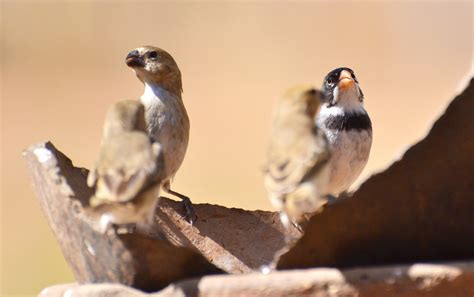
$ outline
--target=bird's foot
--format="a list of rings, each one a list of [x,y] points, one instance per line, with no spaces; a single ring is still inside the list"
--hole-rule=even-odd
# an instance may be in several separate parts
[[[191,201],[190,198],[184,195],[169,189],[168,192],[173,195],[181,199],[185,213],[184,217],[186,221],[190,223],[191,225],[195,222],[196,222],[198,218],[195,212]]]
[[[192,225],[197,220],[197,216],[194,210],[191,200],[187,197],[186,197],[182,199],[183,206],[185,213],[185,220],[189,222]]]

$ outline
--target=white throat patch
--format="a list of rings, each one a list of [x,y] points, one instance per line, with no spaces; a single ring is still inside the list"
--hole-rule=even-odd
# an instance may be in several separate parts
[[[163,88],[162,87],[145,83],[144,93],[141,97],[141,102],[146,106],[148,106],[154,102],[158,99],[160,101],[164,101],[170,98],[174,98],[176,96],[171,93]]]
[[[359,110],[363,109],[363,103],[359,99],[361,94],[357,85],[355,85],[348,90],[344,91],[340,91],[338,87],[335,88],[333,93],[336,103],[335,107],[340,107],[346,112],[356,112]]]

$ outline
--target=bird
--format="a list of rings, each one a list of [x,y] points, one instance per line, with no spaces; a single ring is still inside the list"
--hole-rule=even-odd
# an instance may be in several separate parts
[[[316,118],[316,124],[323,130],[326,135],[330,145],[331,157],[329,164],[330,175],[327,189],[331,202],[335,202],[335,198],[345,196],[350,187],[359,176],[363,170],[369,158],[372,142],[372,124],[369,116],[363,105],[364,101],[364,95],[353,70],[346,67],[341,67],[330,71],[325,77],[321,89],[323,102]]]
[[[125,58],[125,64],[134,71],[137,77],[144,85],[144,92],[139,99],[145,108],[145,118],[148,134],[151,139],[161,144],[167,171],[161,187],[164,191],[181,199],[185,209],[185,219],[192,224],[197,219],[190,198],[171,189],[171,182],[184,160],[189,140],[190,122],[182,98],[182,83],[180,70],[175,60],[169,53],[162,49],[154,46],[143,46],[130,51]]]
[[[150,141],[147,133],[144,114],[144,107],[138,100],[124,100],[116,103],[108,110],[105,121],[98,159],[94,168],[89,173],[87,180],[88,186],[95,189],[95,194],[91,197],[87,211],[91,217],[95,218],[99,223],[99,231],[104,234],[111,224],[120,225],[135,223],[144,223],[148,225],[152,223],[159,196],[159,191],[165,169],[162,149],[159,143]]]
[[[283,225],[288,229],[292,225],[302,232],[302,223],[306,223],[310,216],[322,208],[326,202],[326,186],[329,176],[327,166],[330,156],[329,144],[324,133],[315,123],[315,117],[320,107],[321,93],[310,85],[300,85],[292,88],[287,91],[279,102],[274,114],[273,119],[271,138],[267,153],[267,158],[264,168],[264,184],[272,204],[280,213],[280,218]]]

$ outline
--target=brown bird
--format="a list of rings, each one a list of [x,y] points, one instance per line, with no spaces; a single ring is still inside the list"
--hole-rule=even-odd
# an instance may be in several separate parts
[[[291,89],[284,95],[275,111],[270,145],[267,154],[267,160],[265,168],[264,184],[269,194],[272,204],[279,210],[282,223],[288,228],[291,223],[301,230],[300,224],[304,222],[312,214],[317,211],[326,203],[325,188],[328,182],[328,175],[327,164],[330,156],[328,142],[323,132],[315,125],[315,117],[320,107],[320,92],[310,86],[299,86]]]
[[[138,78],[144,85],[144,92],[140,99],[145,108],[145,118],[149,135],[152,140],[160,143],[162,147],[166,166],[166,172],[162,187],[164,191],[182,199],[186,213],[186,219],[192,223],[196,218],[190,199],[186,196],[172,190],[170,186],[171,181],[181,165],[184,159],[188,143],[190,125],[188,116],[181,97],[182,89],[181,73],[175,61],[171,55],[164,50],[153,46],[144,46],[131,51],[126,57],[126,64],[134,70]]]
[[[89,186],[95,188],[95,195],[90,199],[88,212],[91,216],[99,219],[99,229],[103,233],[107,230],[110,224],[118,225],[144,222],[149,225],[152,221],[159,195],[159,189],[164,176],[165,168],[161,146],[157,143],[151,143],[147,133],[144,115],[144,106],[138,101],[129,100],[116,103],[110,108],[106,116],[102,140],[99,155],[95,169],[90,171],[87,182]]]

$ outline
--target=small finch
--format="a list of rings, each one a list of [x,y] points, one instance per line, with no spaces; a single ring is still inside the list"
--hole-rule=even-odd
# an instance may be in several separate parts
[[[181,97],[182,89],[181,73],[175,61],[171,55],[162,49],[151,46],[144,46],[131,51],[126,57],[125,61],[127,65],[133,69],[137,77],[144,85],[144,92],[140,99],[145,108],[145,117],[147,128],[149,135],[152,140],[160,143],[162,147],[166,166],[166,171],[162,187],[164,191],[182,199],[186,213],[186,219],[192,223],[196,218],[190,199],[186,196],[172,190],[170,186],[171,181],[181,165],[184,159],[188,144],[190,124],[186,110]]]
[[[317,127],[314,120],[320,105],[320,92],[310,86],[298,86],[289,90],[280,101],[274,116],[270,146],[267,153],[267,160],[265,168],[264,184],[269,194],[270,200],[274,206],[280,211],[280,217],[283,225],[289,229],[291,223],[301,230],[300,224],[307,220],[309,216],[317,211],[326,203],[325,188],[328,181],[328,175],[327,164],[330,156],[328,143],[323,131]]]
[[[106,116],[102,140],[99,155],[95,169],[90,171],[87,181],[88,185],[95,188],[95,195],[90,199],[88,212],[94,217],[99,216],[100,224],[100,230],[103,234],[112,223],[118,225],[144,222],[148,224],[152,222],[159,195],[159,189],[165,169],[161,147],[158,143],[151,143],[146,130],[143,105],[137,101],[129,100],[119,102],[111,107]]]
[[[325,133],[328,139],[331,150],[331,159],[329,163],[330,179],[327,190],[329,195],[336,199],[340,194],[344,194],[359,176],[363,170],[369,158],[372,141],[372,124],[368,114],[363,105],[364,97],[353,69],[343,67],[335,69],[328,73],[324,79],[321,91],[323,94],[323,103],[316,119],[318,125]]]

